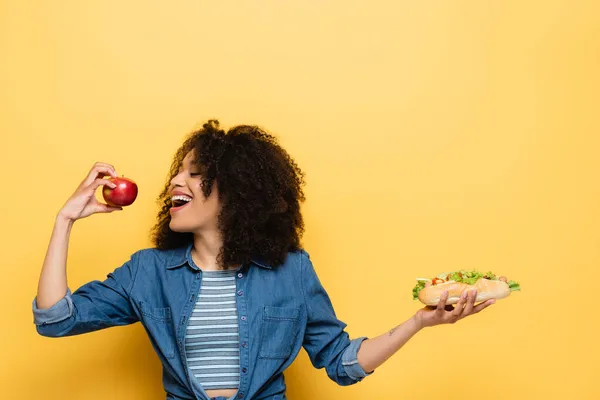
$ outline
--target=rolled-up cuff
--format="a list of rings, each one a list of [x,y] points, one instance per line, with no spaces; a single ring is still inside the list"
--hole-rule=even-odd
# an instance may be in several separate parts
[[[37,297],[33,299],[32,307],[34,318],[34,325],[44,325],[62,321],[70,317],[73,313],[73,304],[71,296],[72,295],[71,291],[67,287],[67,292],[65,296],[50,308],[46,309],[38,309],[36,301]]]
[[[361,337],[352,340],[350,344],[342,356],[342,364],[348,376],[349,377],[357,382],[360,381],[367,376],[371,375],[374,371],[367,373],[358,362],[357,355],[361,345],[364,340],[369,339],[366,337]]]

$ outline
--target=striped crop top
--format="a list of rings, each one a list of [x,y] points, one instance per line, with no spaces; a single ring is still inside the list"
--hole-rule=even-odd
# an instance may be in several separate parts
[[[186,330],[185,341],[185,349],[188,365],[204,389],[239,389],[239,374],[239,334],[236,304],[236,284],[235,277],[236,271],[203,271],[202,282],[200,292]]]

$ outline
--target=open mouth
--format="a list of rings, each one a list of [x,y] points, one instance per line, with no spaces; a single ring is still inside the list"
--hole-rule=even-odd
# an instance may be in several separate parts
[[[170,211],[177,211],[182,209],[189,204],[192,200],[190,197],[181,195],[177,195],[172,197],[172,205],[170,209]]]

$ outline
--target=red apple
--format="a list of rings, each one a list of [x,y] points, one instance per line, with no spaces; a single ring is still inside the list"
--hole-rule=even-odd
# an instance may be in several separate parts
[[[107,204],[111,206],[127,206],[133,203],[137,197],[138,191],[137,184],[132,180],[123,176],[109,179],[112,182],[118,186],[113,189],[108,186],[104,186],[102,191],[103,197]]]

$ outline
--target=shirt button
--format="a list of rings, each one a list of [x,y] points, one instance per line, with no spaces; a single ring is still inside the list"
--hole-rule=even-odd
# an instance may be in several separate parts
[[[242,292],[241,290],[236,293],[240,296],[244,295],[243,294],[243,290]]]
[[[245,342],[243,342],[242,345],[243,348],[246,348],[247,347],[247,343]]]
[[[241,320],[244,321],[246,321],[246,316],[241,316]]]
[[[242,368],[242,372],[245,373],[247,372],[247,369],[246,368]]]
[[[238,400],[239,399],[243,398],[243,393],[239,393],[237,396]]]
[[[243,276],[243,274],[242,273],[238,273],[237,277],[238,275],[238,278],[242,278]]]

